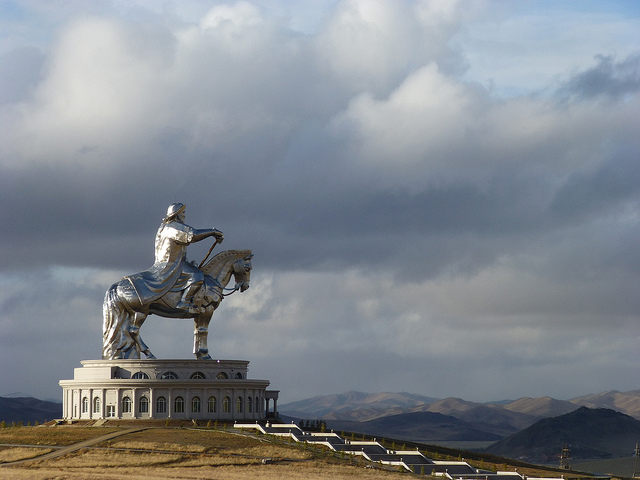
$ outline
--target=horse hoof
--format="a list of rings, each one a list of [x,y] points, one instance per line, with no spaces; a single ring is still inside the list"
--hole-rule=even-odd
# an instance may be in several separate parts
[[[194,352],[197,360],[211,360],[212,358],[209,353],[207,349],[201,349],[199,350]]]

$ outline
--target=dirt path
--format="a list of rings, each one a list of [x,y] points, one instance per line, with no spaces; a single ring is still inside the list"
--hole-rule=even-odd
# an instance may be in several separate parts
[[[13,466],[35,461],[46,460],[62,456],[80,449],[92,446],[104,441],[121,436],[148,429],[153,427],[140,427],[138,428],[130,428],[110,433],[74,444],[60,448],[52,452],[27,459],[10,462],[1,463],[0,468],[6,466]]]

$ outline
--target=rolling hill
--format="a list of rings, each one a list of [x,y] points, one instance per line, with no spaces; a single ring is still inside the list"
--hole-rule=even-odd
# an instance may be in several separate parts
[[[0,397],[0,421],[4,421],[8,423],[15,422],[23,422],[23,424],[39,422],[60,418],[62,417],[62,404],[48,401],[41,400],[31,397]]]
[[[510,411],[526,414],[534,418],[543,418],[562,415],[578,409],[579,405],[573,403],[568,401],[557,400],[547,396],[535,398],[525,397],[503,405],[503,408]]]
[[[384,416],[406,412],[415,407],[425,406],[439,399],[406,393],[368,393],[352,391],[341,394],[317,396],[312,398],[286,404],[280,407],[280,413],[299,418],[350,421],[365,421]]]
[[[568,444],[572,458],[604,458],[629,456],[633,453],[634,447],[640,436],[640,421],[629,416],[609,409],[590,409],[586,407],[581,407],[576,410],[561,416],[543,419],[517,433],[503,439],[490,446],[485,452],[511,458],[526,459],[530,461],[542,461],[558,458],[563,444]]]
[[[327,422],[328,427],[336,431],[354,431],[374,436],[403,439],[407,441],[420,442],[445,441],[492,441],[499,440],[502,436],[477,428],[469,423],[454,417],[432,412],[415,412],[382,417],[364,422],[332,421]]]
[[[538,418],[527,414],[508,410],[493,404],[471,404],[470,408],[459,410],[452,408],[443,408],[437,403],[430,405],[427,411],[432,412],[436,412],[455,417],[472,425],[477,429],[503,437],[514,433],[534,423]]]
[[[624,413],[635,418],[640,420],[640,390],[622,392],[612,390],[597,394],[593,394],[575,398],[569,401],[574,404],[591,408],[607,408]]]

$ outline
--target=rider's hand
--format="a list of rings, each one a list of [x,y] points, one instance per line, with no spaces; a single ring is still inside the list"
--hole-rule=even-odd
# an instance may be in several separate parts
[[[216,229],[213,229],[213,234],[216,238],[218,242],[218,243],[222,243],[224,239],[224,234],[220,231]]]

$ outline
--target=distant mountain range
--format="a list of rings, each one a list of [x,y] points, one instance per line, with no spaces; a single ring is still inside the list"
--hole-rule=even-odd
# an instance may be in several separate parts
[[[58,419],[62,417],[62,403],[41,400],[31,397],[0,397],[0,422],[4,421],[8,424],[22,422],[26,426],[29,422],[33,423],[38,422],[42,423],[49,420]]]
[[[453,441],[494,442],[502,438],[502,436],[480,428],[475,425],[455,417],[438,413],[425,411],[386,416],[363,422],[357,422],[333,420],[327,422],[328,428],[337,431],[357,432],[371,435],[408,441],[428,443],[436,440],[449,442]]]
[[[422,442],[451,440],[486,441],[510,436],[546,418],[555,417],[573,412],[583,406],[591,408],[608,408],[640,420],[640,390],[626,392],[611,391],[579,397],[566,401],[546,397],[530,398],[526,397],[513,401],[476,403],[457,398],[439,399],[407,393],[376,393],[348,392],[343,394],[321,396],[281,405],[279,409],[281,414],[296,418],[313,420],[324,419],[330,428],[337,430],[354,431],[376,435],[393,437]]]
[[[374,419],[379,417],[402,413],[409,413],[413,408],[423,406],[439,400],[435,398],[407,393],[367,393],[352,391],[341,394],[319,396],[283,405],[279,408],[280,412],[295,417],[316,419],[354,421],[360,422]]]

